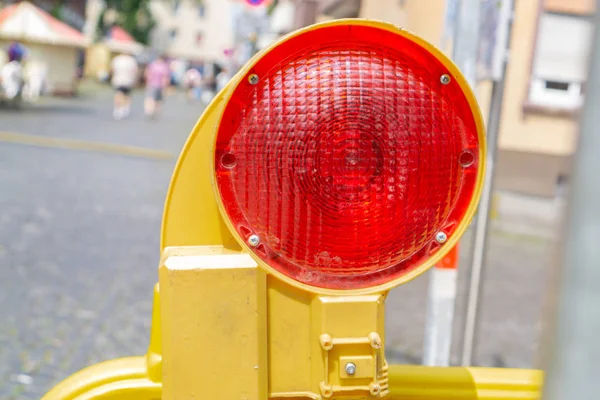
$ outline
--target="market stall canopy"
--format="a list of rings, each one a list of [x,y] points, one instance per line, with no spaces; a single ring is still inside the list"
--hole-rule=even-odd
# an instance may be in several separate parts
[[[33,42],[78,47],[87,47],[88,41],[82,33],[55,18],[43,10],[27,1],[24,1],[19,3],[7,6],[0,10],[0,38],[4,39],[15,40],[26,42]]]
[[[145,47],[144,45],[136,41],[127,31],[122,28],[118,26],[113,26],[110,30],[108,35],[104,42],[111,51],[117,53],[125,53],[135,55],[139,55],[144,51]]]

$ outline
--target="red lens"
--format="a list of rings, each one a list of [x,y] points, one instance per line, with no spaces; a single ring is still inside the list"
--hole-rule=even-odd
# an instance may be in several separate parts
[[[454,79],[441,79],[449,72],[436,57],[411,40],[390,31],[359,25],[337,25],[305,32],[284,42],[258,60],[249,73],[238,85],[225,109],[217,135],[215,158],[216,181],[227,216],[243,240],[248,241],[257,255],[274,269],[300,282],[321,288],[354,289],[375,286],[397,278],[419,266],[440,248],[435,236],[440,231],[451,236],[471,203],[479,167],[478,136],[475,121],[467,99]]]

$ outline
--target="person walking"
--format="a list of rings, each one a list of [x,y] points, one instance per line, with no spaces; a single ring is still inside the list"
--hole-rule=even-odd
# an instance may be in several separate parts
[[[0,94],[15,105],[19,106],[24,82],[22,59],[24,55],[24,52],[18,52],[9,50],[8,57],[9,62],[2,66],[0,73]]]
[[[158,112],[162,104],[165,89],[169,86],[171,78],[171,72],[168,64],[165,59],[165,57],[161,55],[157,59],[150,63],[146,69],[145,75],[146,81],[146,96],[144,104],[145,114],[149,117],[154,117]]]
[[[48,65],[44,62],[32,62],[26,69],[25,73],[26,77],[26,83],[24,89],[24,96],[31,102],[36,102],[45,91],[48,72]]]
[[[229,67],[230,66],[224,65],[219,73],[217,74],[216,79],[216,91],[217,93],[221,91],[229,82],[232,77]]]
[[[197,67],[191,66],[186,72],[184,76],[184,86],[187,92],[188,99],[191,100],[198,98],[198,91],[202,82],[202,77]]]
[[[131,94],[138,81],[139,73],[138,63],[134,57],[128,54],[120,54],[114,58],[111,64],[112,80],[111,82],[115,92],[113,104],[113,115],[116,120],[124,119],[130,114],[131,100]]]

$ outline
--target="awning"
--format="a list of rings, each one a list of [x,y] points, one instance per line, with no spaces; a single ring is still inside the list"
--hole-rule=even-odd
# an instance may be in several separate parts
[[[32,42],[79,47],[87,47],[88,41],[82,33],[53,17],[51,15],[27,1],[24,1],[17,4],[10,5],[0,10],[0,38],[28,42]]]

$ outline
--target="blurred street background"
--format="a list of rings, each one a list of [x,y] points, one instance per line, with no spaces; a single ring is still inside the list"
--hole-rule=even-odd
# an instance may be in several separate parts
[[[388,21],[416,33],[452,55],[458,7],[454,0],[277,0],[265,1],[225,0],[92,0],[0,1],[0,69],[11,62],[10,48],[22,48],[23,88],[17,99],[10,98],[10,86],[0,90],[0,359],[0,399],[39,399],[49,388],[72,373],[95,362],[123,356],[144,354],[148,341],[153,286],[157,280],[160,223],[166,191],[176,159],[190,131],[212,97],[250,57],[285,33],[315,22],[348,17],[364,17]],[[577,138],[577,116],[583,102],[595,0],[516,0],[512,5],[510,55],[505,74],[490,225],[482,292],[476,366],[535,367],[549,266],[555,261],[565,194],[569,185],[570,165]],[[392,291],[387,303],[387,350],[390,361],[421,364],[426,314],[428,274]],[[478,61],[472,71],[467,71],[487,121],[497,66],[493,58],[501,1],[482,2]],[[123,54],[134,57],[140,72],[126,113],[115,112],[112,59]],[[164,91],[164,103],[156,115],[147,115],[144,68],[163,55],[170,69],[170,81]],[[467,266],[471,259],[472,229],[467,232],[460,251],[457,309],[464,308],[467,289]],[[464,316],[457,312],[451,362],[459,363],[460,329]]]

